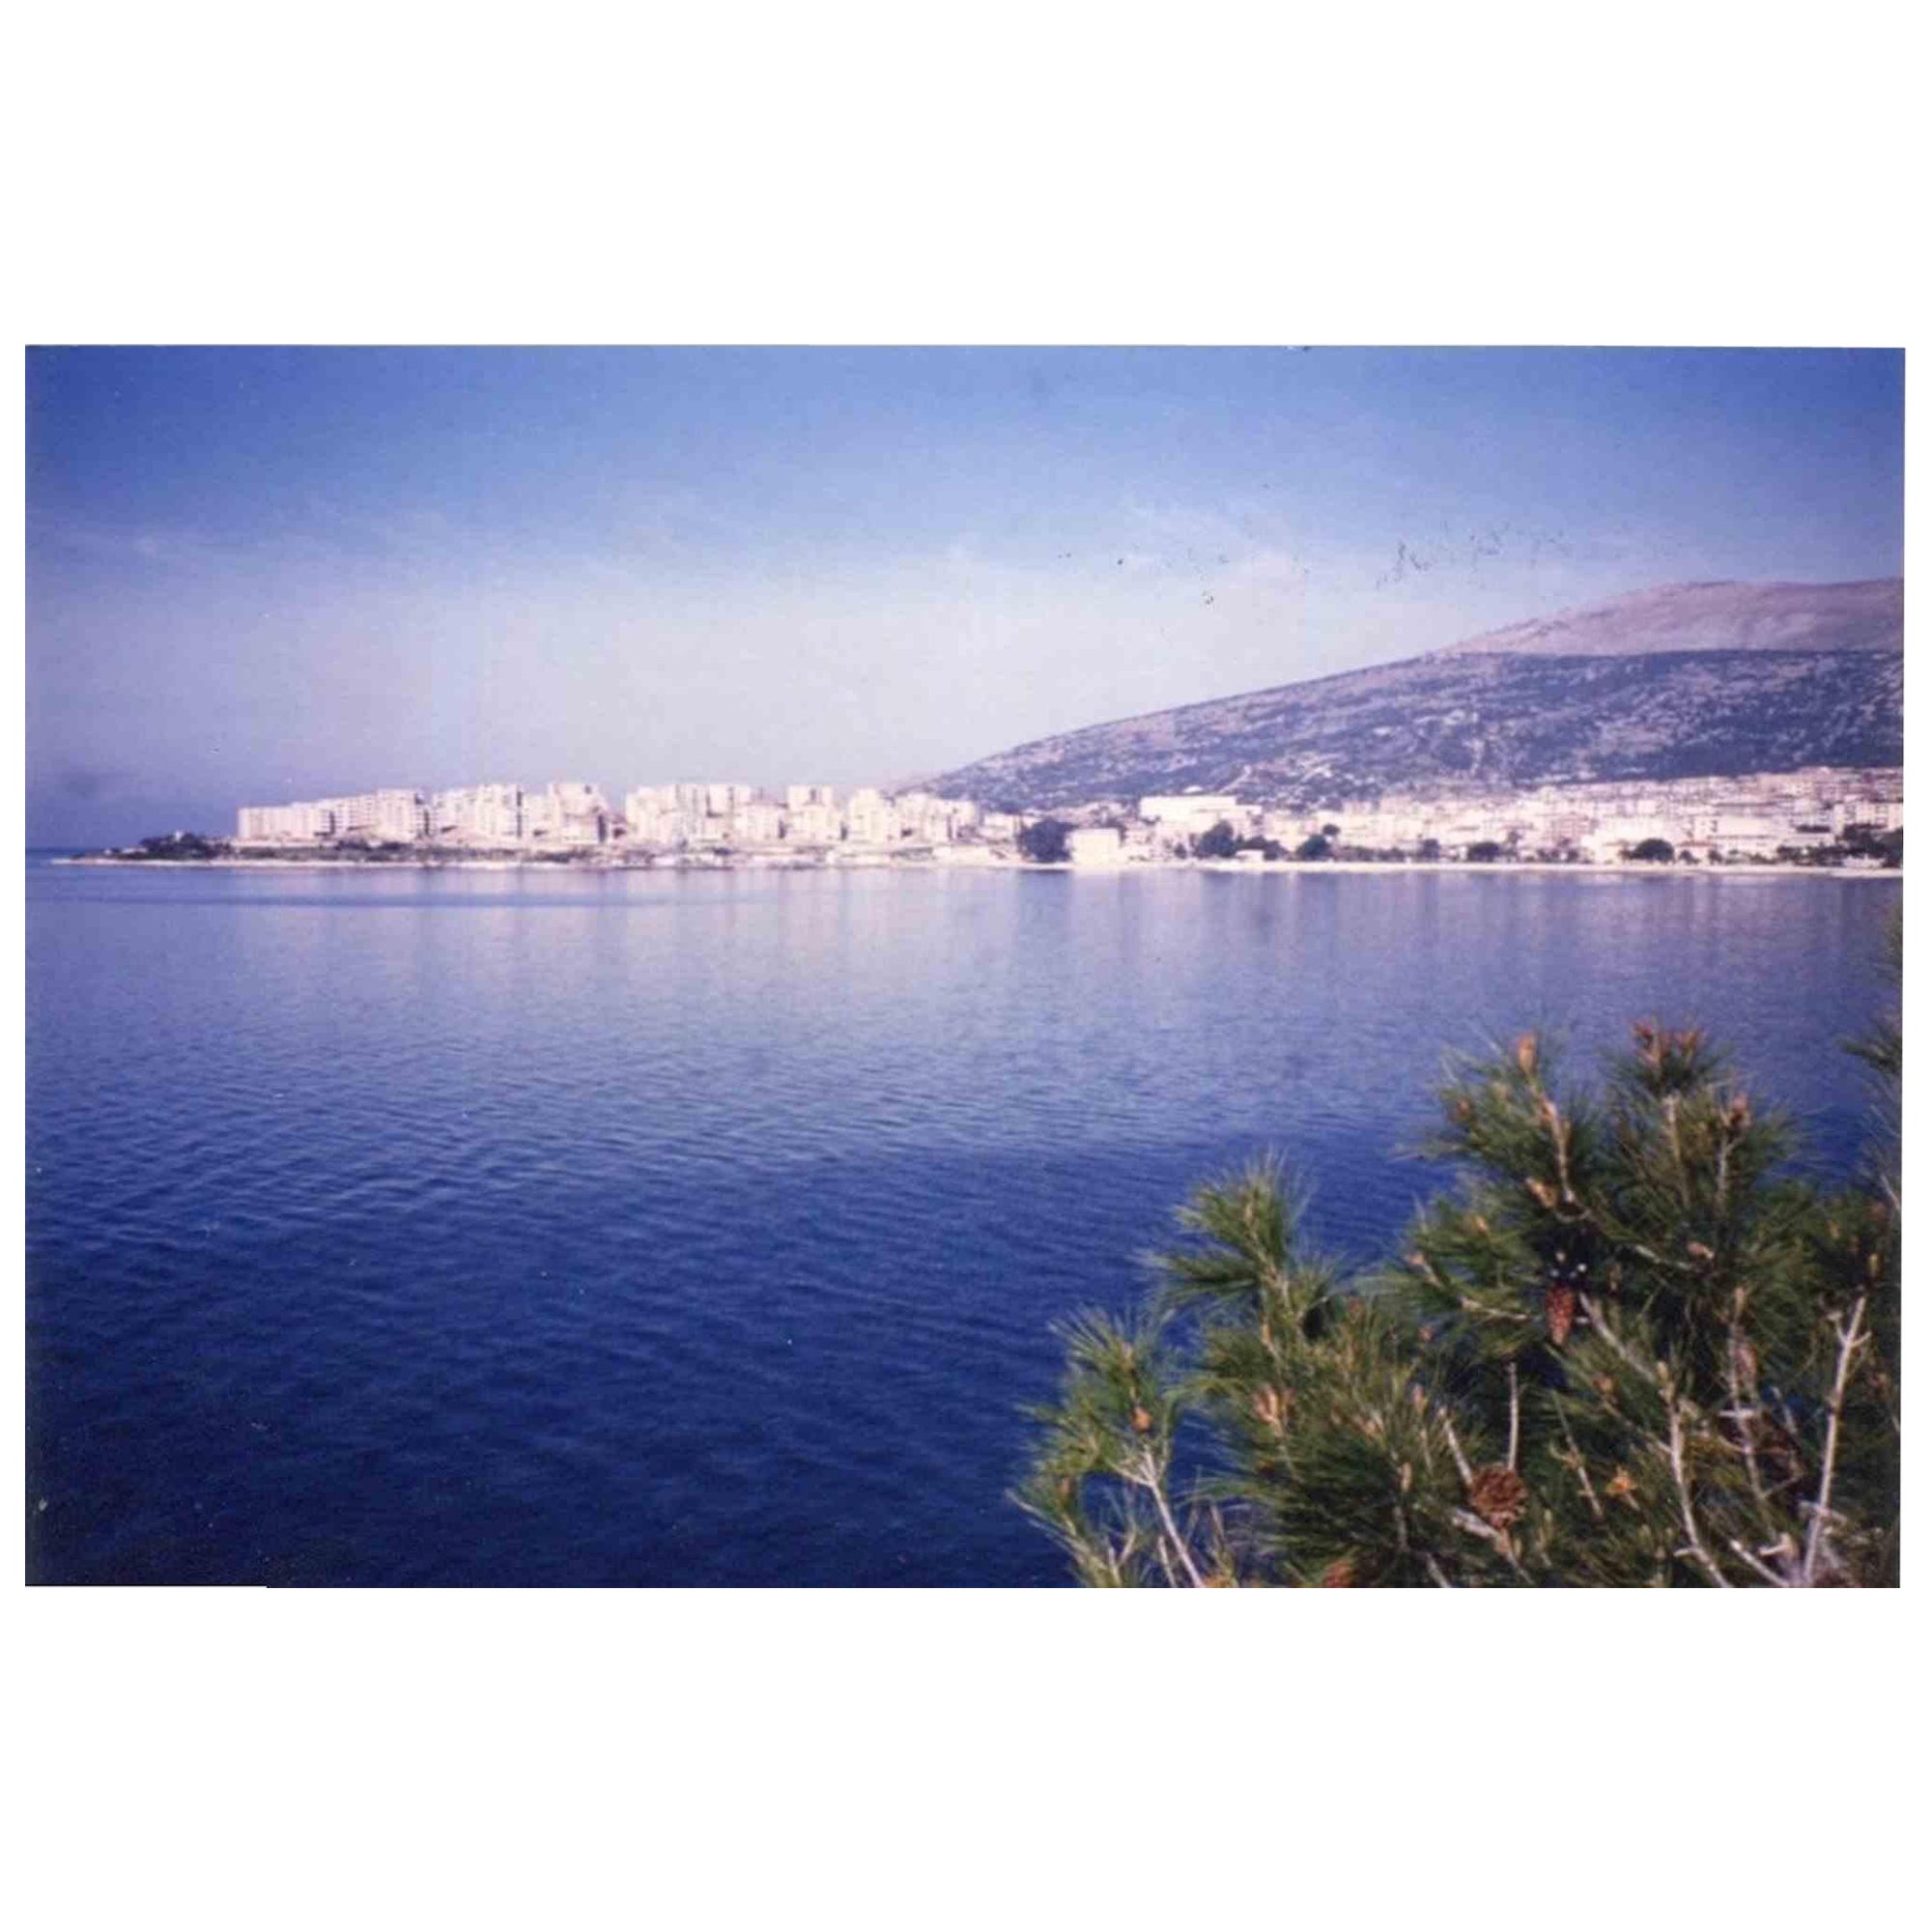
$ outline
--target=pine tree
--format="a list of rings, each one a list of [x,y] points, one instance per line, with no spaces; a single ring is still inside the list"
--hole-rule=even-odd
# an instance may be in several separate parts
[[[1793,1174],[1790,1123],[1755,1101],[1700,1032],[1643,1024],[1596,1093],[1564,1085],[1537,1035],[1449,1078],[1435,1151],[1457,1167],[1459,1184],[1421,1210],[1397,1261],[1352,1281],[1305,1249],[1299,1202],[1272,1164],[1200,1189],[1180,1214],[1182,1242],[1157,1261],[1158,1287],[1130,1321],[1088,1314],[1069,1326],[1062,1398],[1042,1411],[1033,1463],[1015,1497],[1063,1547],[1087,1584],[1871,1586],[1898,1581],[1900,1233],[1895,1139],[1851,1185],[1826,1190]],[[1879,1078],[1887,1120],[1896,1120],[1899,1035],[1889,1023],[1854,1046]]]

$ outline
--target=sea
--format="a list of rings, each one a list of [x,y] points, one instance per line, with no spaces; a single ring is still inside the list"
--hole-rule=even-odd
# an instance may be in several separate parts
[[[1870,1125],[1868,1087],[1842,1043],[1895,1002],[1882,965],[1897,880],[1528,872],[509,871],[73,867],[35,853],[26,867],[26,1572],[31,1583],[353,1586],[1051,1586],[1067,1580],[1060,1555],[1008,1497],[1062,1362],[1053,1324],[1087,1307],[1126,1308],[1192,1187],[1273,1152],[1312,1190],[1305,1237],[1347,1262],[1386,1253],[1419,1200],[1454,1178],[1421,1156],[1446,1058],[1544,1027],[1585,1080],[1640,1018],[1703,1024],[1731,1044],[1755,1094],[1791,1112],[1816,1173],[1849,1172]]]

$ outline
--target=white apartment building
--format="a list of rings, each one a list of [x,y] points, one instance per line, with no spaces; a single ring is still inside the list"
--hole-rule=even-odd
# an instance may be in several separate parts
[[[787,838],[794,844],[834,845],[839,842],[842,831],[840,814],[837,806],[829,801],[816,801],[787,806]],[[798,789],[824,790],[817,786]]]
[[[520,844],[524,836],[524,793],[521,785],[513,783],[487,783],[435,792],[429,802],[429,837],[438,843],[496,847]]]
[[[1207,832],[1223,819],[1233,821],[1243,812],[1238,800],[1230,794],[1184,793],[1178,795],[1157,795],[1141,798],[1138,807],[1139,816],[1175,832],[1194,836]]]
[[[895,843],[900,833],[897,809],[875,788],[864,787],[853,792],[847,802],[844,814],[847,838],[854,843],[873,845]]]
[[[562,821],[561,805],[551,790],[526,790],[523,800],[522,818],[524,838],[526,842],[552,844],[560,842]]]
[[[634,788],[626,797],[626,815],[635,841],[668,848],[703,841],[712,820],[708,809],[709,785],[682,782]]]
[[[1646,840],[1657,838],[1675,844],[1683,838],[1683,828],[1676,819],[1659,813],[1605,815],[1597,819],[1593,829],[1577,843],[1595,861],[1607,861],[1619,858]]]
[[[609,841],[611,812],[600,788],[588,782],[578,781],[553,781],[542,794],[525,794],[525,817],[527,836],[550,843],[576,846],[595,846]],[[541,802],[533,819],[531,804],[533,797]]]
[[[664,847],[779,842],[787,833],[785,810],[761,797],[755,787],[735,782],[681,781],[674,783],[635,787],[625,795],[625,814],[633,842]],[[822,787],[799,787],[794,790],[818,790]]]
[[[1843,801],[1832,810],[1830,821],[1834,833],[1840,833],[1852,826],[1863,826],[1875,832],[1887,832],[1901,829],[1903,825],[1903,800],[1872,800]]]
[[[272,807],[242,807],[238,812],[237,838],[247,843],[298,844],[343,838],[379,842],[415,842],[428,837],[430,810],[423,793],[410,789],[387,789],[372,792]]]
[[[706,814],[728,820],[741,809],[753,803],[757,797],[756,787],[733,782],[711,782],[704,786]]]
[[[1083,827],[1072,830],[1067,836],[1068,858],[1074,867],[1086,868],[1117,867],[1124,863],[1126,856],[1122,832],[1117,827]]]
[[[1261,837],[1284,844],[1296,844],[1319,832],[1321,823],[1328,822],[1303,811],[1273,810],[1261,813]]]
[[[900,837],[933,846],[951,842],[961,821],[957,802],[943,799],[921,790],[899,794],[892,803],[897,814],[897,830]]]
[[[775,803],[754,800],[738,807],[731,821],[733,842],[751,845],[769,845],[779,843],[786,835],[786,814],[783,809]]]
[[[633,787],[624,797],[624,815],[632,843],[667,847],[676,844],[678,837],[678,816],[674,785]]]
[[[301,802],[280,806],[241,808],[238,812],[237,838],[242,844],[305,845],[334,837],[335,823],[333,810],[320,802]]]
[[[373,842],[414,842],[428,837],[428,804],[421,792],[410,789],[390,788],[319,802],[334,815],[333,836],[337,838],[364,839]]]

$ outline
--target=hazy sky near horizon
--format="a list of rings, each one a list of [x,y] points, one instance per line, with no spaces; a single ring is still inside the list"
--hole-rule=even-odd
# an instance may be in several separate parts
[[[582,776],[613,789],[682,777],[859,783],[908,778],[1085,724],[1410,655],[1510,622],[1664,582],[1718,579],[1842,581],[1902,574],[1903,358],[1891,351],[1315,350],[30,350],[27,355],[27,746],[29,842],[92,843],[180,826],[231,830],[235,806],[374,786]]]

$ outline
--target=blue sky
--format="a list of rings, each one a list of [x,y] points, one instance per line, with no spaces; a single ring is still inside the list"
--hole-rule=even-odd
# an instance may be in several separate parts
[[[684,777],[852,783],[907,778],[1078,724],[1417,653],[1520,618],[1664,582],[1720,578],[1839,581],[1902,572],[1903,356],[1889,352],[1332,350],[1251,351],[36,350],[27,355],[28,833],[31,843],[99,842],[184,825],[227,830],[236,805],[383,784],[584,776],[613,788]]]

